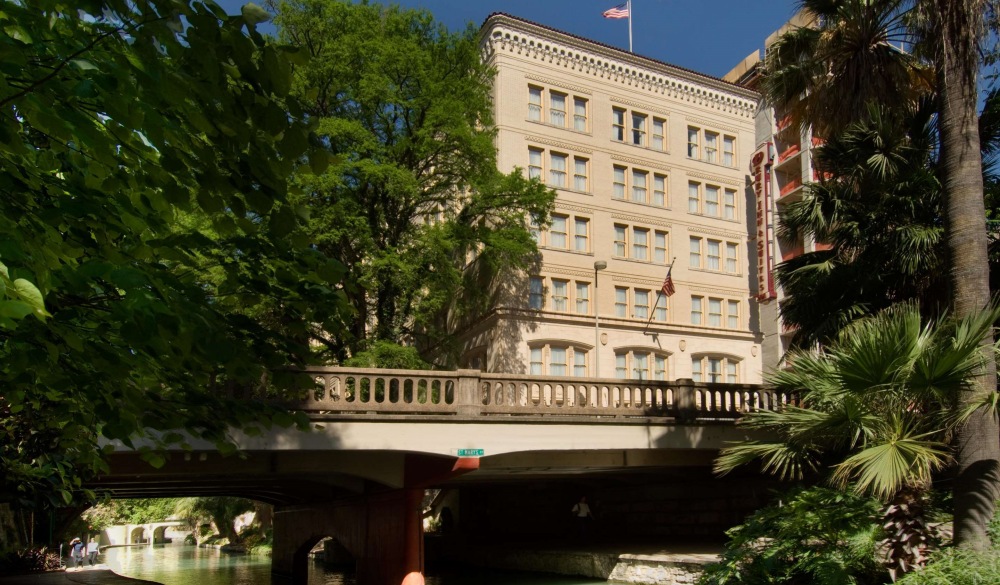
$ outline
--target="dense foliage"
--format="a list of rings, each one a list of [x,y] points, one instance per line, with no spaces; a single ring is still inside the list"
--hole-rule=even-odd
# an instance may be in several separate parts
[[[729,540],[719,563],[708,567],[700,579],[699,585],[769,585],[774,584],[797,585],[880,585],[889,581],[888,572],[875,554],[883,534],[879,522],[879,504],[877,500],[827,488],[795,489],[780,496],[776,502],[755,512],[742,524],[728,531]]]
[[[346,291],[355,316],[349,334],[328,329],[318,330],[313,340],[336,359],[344,360],[372,347],[377,340],[416,346],[425,360],[442,365],[453,364],[457,331],[491,307],[501,279],[534,261],[537,249],[528,229],[528,217],[548,218],[555,194],[536,180],[529,181],[518,170],[506,175],[498,172],[491,95],[491,70],[482,62],[475,28],[453,33],[434,21],[429,13],[373,3],[338,0],[271,1],[281,40],[299,48],[311,59],[295,68],[294,90],[310,116],[319,121],[318,132],[336,161],[324,174],[297,177],[305,192],[301,201],[310,209],[309,234],[315,249],[347,266],[348,280],[359,285]]]
[[[100,530],[112,525],[129,524],[140,524],[163,521],[175,515],[178,500],[171,498],[156,498],[152,499],[124,499],[110,500],[97,504],[83,513],[82,517],[89,527],[95,530]]]
[[[70,503],[86,477],[105,468],[98,437],[131,445],[140,436],[155,444],[183,442],[183,436],[169,431],[182,429],[227,449],[226,432],[231,424],[269,423],[265,411],[230,396],[292,385],[280,372],[309,356],[307,328],[341,318],[343,266],[311,250],[299,227],[306,212],[292,202],[286,180],[304,161],[321,171],[329,154],[313,148],[310,127],[295,101],[287,98],[292,82],[289,50],[266,42],[254,29],[265,13],[249,6],[242,16],[228,17],[210,0],[2,0],[0,8],[0,182],[0,256],[4,264],[0,333],[0,500],[35,506],[42,500]],[[44,315],[30,286],[34,282],[50,316]],[[279,307],[281,321],[257,318]],[[27,298],[35,318],[14,304]],[[152,464],[161,462],[154,450],[143,449]]]

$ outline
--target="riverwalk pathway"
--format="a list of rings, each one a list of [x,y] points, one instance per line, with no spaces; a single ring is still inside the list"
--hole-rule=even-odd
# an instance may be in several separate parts
[[[0,577],[0,585],[159,585],[154,582],[135,579],[121,576],[108,569],[99,566],[76,569],[69,569],[65,571],[56,571],[52,572]]]

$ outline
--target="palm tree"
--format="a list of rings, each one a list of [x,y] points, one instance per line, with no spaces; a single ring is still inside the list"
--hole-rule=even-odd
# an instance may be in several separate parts
[[[779,111],[787,112],[798,125],[810,125],[819,136],[832,136],[866,115],[871,103],[893,106],[912,103],[932,90],[933,73],[911,54],[899,49],[912,43],[913,36],[907,22],[909,2],[902,0],[802,0],[801,7],[816,18],[816,26],[797,28],[784,34],[768,48],[763,85],[764,98]]]
[[[911,500],[930,485],[931,474],[952,462],[951,436],[965,425],[974,411],[963,399],[988,356],[980,343],[1000,316],[1000,307],[956,319],[927,322],[913,304],[900,305],[850,324],[833,343],[820,352],[798,351],[791,356],[791,368],[770,374],[766,383],[774,389],[798,395],[800,404],[777,411],[752,413],[741,422],[745,427],[771,435],[774,439],[740,444],[724,449],[714,468],[721,474],[751,462],[760,461],[765,471],[785,479],[797,480],[831,471],[826,479],[836,486],[877,497],[891,504]]]
[[[808,347],[831,340],[850,322],[899,302],[918,300],[926,315],[938,314],[947,301],[947,281],[942,266],[946,257],[941,189],[930,162],[933,149],[931,123],[935,112],[928,100],[921,100],[906,118],[907,126],[899,123],[898,114],[884,106],[870,105],[866,119],[853,123],[818,150],[813,161],[824,177],[820,182],[807,185],[802,200],[783,206],[779,211],[778,236],[786,240],[798,240],[804,232],[830,248],[807,253],[778,265],[777,279],[785,294],[780,310],[784,322],[798,327],[793,342],[797,347]]]
[[[788,34],[769,51],[764,87],[766,98],[774,105],[787,108],[800,124],[810,124],[831,136],[862,118],[868,104],[905,104],[926,92],[932,80],[938,105],[939,169],[945,202],[946,238],[950,255],[952,307],[956,316],[968,316],[989,304],[989,270],[980,149],[976,112],[979,47],[983,37],[985,0],[803,0],[803,7],[817,15],[820,25],[815,29],[799,29]],[[955,484],[955,541],[961,545],[981,549],[989,544],[985,530],[1000,488],[1000,421],[995,410],[983,410],[971,415],[965,425],[956,432],[958,478]],[[965,405],[981,404],[996,393],[996,362],[989,354],[973,383],[960,397]],[[992,332],[982,338],[983,347],[992,345]],[[932,76],[921,62],[933,64]]]
[[[927,45],[936,66],[940,104],[938,123],[941,143],[940,161],[947,203],[948,241],[952,259],[953,305],[956,316],[972,315],[990,302],[989,273],[980,145],[976,110],[980,43],[983,39],[985,0],[922,0],[921,7],[925,12],[931,33]],[[982,550],[990,544],[985,529],[992,515],[1000,484],[1000,427],[996,410],[980,408],[958,431],[956,439],[958,470],[955,486],[955,541],[961,546]],[[996,361],[990,356],[977,372],[975,383],[960,395],[963,404],[978,404],[997,392]],[[981,341],[984,347],[993,345],[992,331],[986,331]]]

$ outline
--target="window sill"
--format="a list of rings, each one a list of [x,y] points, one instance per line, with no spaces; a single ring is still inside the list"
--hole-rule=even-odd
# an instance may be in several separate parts
[[[719,270],[714,270],[705,268],[688,266],[689,270],[709,274],[721,275],[728,276],[741,277],[744,275],[740,272],[735,273]]]
[[[611,140],[613,143],[627,146],[633,148],[659,154],[664,154],[669,155],[670,151],[665,149],[663,150],[659,150],[649,146],[642,145],[638,145],[631,142],[617,140],[613,138]]]
[[[687,211],[688,215],[692,215],[700,217],[709,218],[736,224],[740,222],[740,218],[728,219],[721,216],[714,215],[710,215],[699,212],[695,212]]]
[[[668,205],[662,206],[651,203],[647,203],[635,201],[627,198],[617,198],[612,195],[612,201],[616,202],[620,202],[652,208],[653,209],[670,211],[673,208]]]
[[[592,135],[590,131],[585,131],[577,130],[573,127],[561,126],[546,122],[536,120],[526,119],[525,121],[529,123],[538,125],[550,128],[565,130],[573,133],[583,135],[590,136]]]
[[[726,169],[735,170],[739,168],[735,165],[727,165],[723,163],[710,162],[699,158],[695,158],[688,156],[686,160],[698,162]]]

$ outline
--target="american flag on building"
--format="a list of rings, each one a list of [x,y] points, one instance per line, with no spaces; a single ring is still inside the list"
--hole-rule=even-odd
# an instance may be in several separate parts
[[[603,17],[608,18],[615,19],[628,18],[630,14],[628,1],[626,2],[607,10],[603,12]]]

